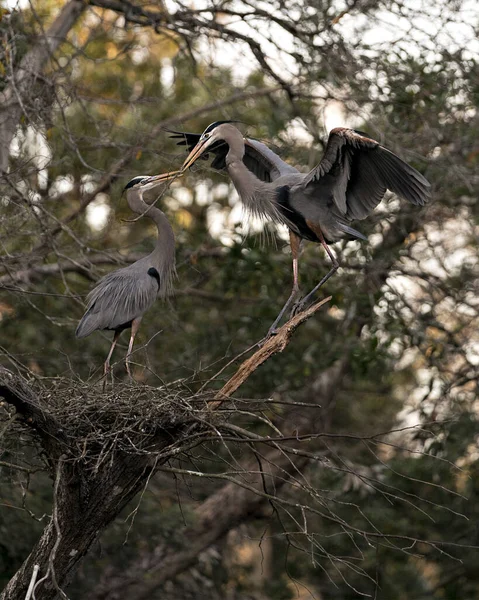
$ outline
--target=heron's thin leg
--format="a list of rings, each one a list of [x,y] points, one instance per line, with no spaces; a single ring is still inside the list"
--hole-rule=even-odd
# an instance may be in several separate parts
[[[107,380],[107,377],[110,371],[110,360],[118,340],[121,333],[121,331],[115,331],[110,349],[104,364],[104,373],[103,392],[105,389],[106,384]]]
[[[131,333],[129,345],[126,357],[125,359],[126,369],[129,376],[132,377],[131,373],[130,364],[130,355],[131,357],[135,337],[140,325],[141,321],[141,317],[133,319],[131,326]]]
[[[302,311],[304,307],[311,299],[322,285],[336,272],[340,265],[324,239],[324,237],[320,229],[318,229],[317,232],[319,238],[322,245],[330,258],[333,265],[331,269],[319,282],[301,301],[298,306],[294,308],[294,313],[296,314]]]
[[[266,337],[268,338],[276,332],[276,329],[284,314],[299,292],[299,283],[298,264],[301,241],[300,237],[290,230],[290,245],[293,258],[293,287],[290,295],[277,317],[269,329]]]

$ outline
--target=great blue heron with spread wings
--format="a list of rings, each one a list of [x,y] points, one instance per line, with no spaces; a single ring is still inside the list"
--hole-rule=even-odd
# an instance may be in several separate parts
[[[161,176],[139,176],[132,179],[125,188],[128,205],[132,211],[142,216],[148,217],[154,221],[158,230],[158,238],[154,250],[148,255],[128,266],[112,272],[103,277],[89,294],[87,298],[88,303],[86,312],[80,321],[76,330],[76,337],[81,338],[86,337],[96,330],[114,330],[113,340],[104,365],[105,377],[110,370],[110,360],[119,337],[123,330],[131,328],[131,334],[125,362],[127,371],[131,378],[130,361],[134,340],[144,313],[150,308],[158,297],[165,297],[171,289],[175,270],[175,238],[171,225],[163,212],[155,206],[148,205],[143,199],[143,192],[156,187],[165,179]]]
[[[424,176],[389,150],[363,133],[347,128],[336,128],[330,132],[325,151],[320,163],[307,173],[302,173],[285,162],[263,143],[243,137],[242,133],[228,121],[218,121],[208,126],[202,134],[171,132],[180,145],[186,145],[190,151],[180,171],[163,175],[165,180],[181,174],[198,159],[208,153],[215,154],[211,167],[221,170],[226,169],[246,209],[253,214],[269,218],[288,226],[293,260],[293,287],[290,295],[268,333],[272,334],[287,309],[299,293],[298,262],[301,241],[305,239],[321,244],[331,259],[332,268],[303,299],[297,308],[302,308],[340,266],[328,246],[346,235],[350,238],[367,239],[350,226],[351,221],[365,219],[382,200],[387,189],[415,205],[423,206],[430,198],[430,185]]]

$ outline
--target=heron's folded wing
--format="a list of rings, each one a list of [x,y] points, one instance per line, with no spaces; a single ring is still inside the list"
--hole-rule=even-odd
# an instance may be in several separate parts
[[[108,274],[100,280],[87,297],[88,304],[86,312],[79,324],[77,330],[77,337],[84,337],[96,329],[109,329],[113,330],[122,326],[141,316],[153,303],[157,298],[158,286],[154,278],[150,277],[146,271],[137,273],[128,267]]]

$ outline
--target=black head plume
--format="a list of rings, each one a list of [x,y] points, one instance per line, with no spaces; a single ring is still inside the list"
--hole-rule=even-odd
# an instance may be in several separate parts
[[[124,191],[136,185],[149,178],[149,176],[136,176],[127,183],[123,190]]]
[[[222,120],[211,123],[205,130],[204,130],[202,135],[204,135],[211,132],[220,125],[228,123],[243,123],[242,121],[238,120]]]

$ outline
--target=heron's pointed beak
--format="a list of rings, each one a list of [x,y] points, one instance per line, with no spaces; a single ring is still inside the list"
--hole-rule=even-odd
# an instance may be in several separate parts
[[[182,170],[176,170],[178,171],[173,171],[165,173],[150,177],[142,183],[142,186],[148,186],[150,187],[157,184],[168,181],[184,174]]]
[[[206,140],[200,140],[197,144],[192,150],[184,162],[181,168],[182,173],[184,171],[194,163],[207,149],[215,140],[215,138],[211,137]]]

